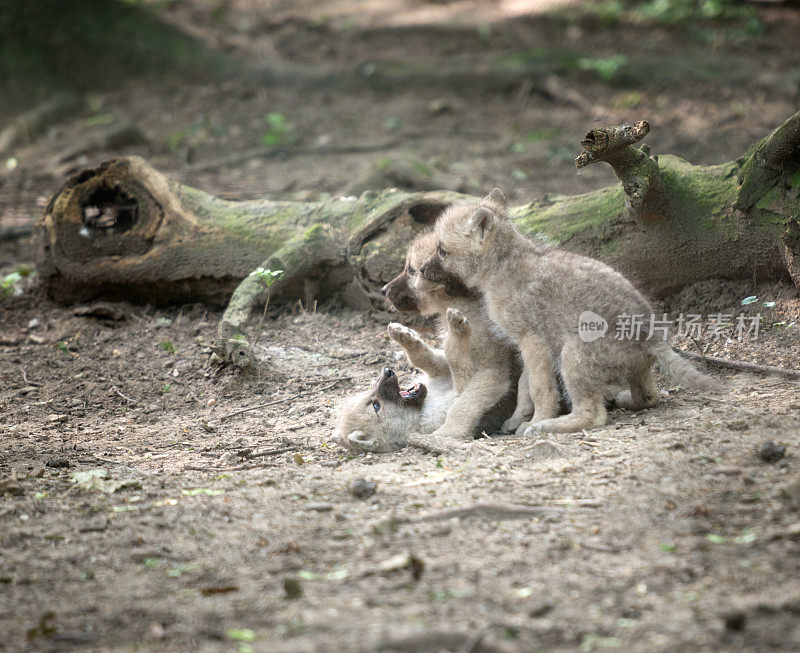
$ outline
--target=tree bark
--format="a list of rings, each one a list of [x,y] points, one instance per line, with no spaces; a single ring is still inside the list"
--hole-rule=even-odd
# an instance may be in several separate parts
[[[221,304],[230,299],[218,330],[225,356],[247,365],[252,354],[246,339],[246,323],[253,309],[265,301],[268,292],[277,297],[323,300],[336,296],[360,310],[384,305],[378,289],[401,269],[406,245],[416,232],[428,228],[447,204],[469,197],[448,191],[409,193],[394,189],[364,193],[358,198],[327,198],[317,202],[225,201],[167,179],[139,157],[119,158],[72,176],[51,199],[34,235],[39,274],[52,298],[67,302],[103,296],[165,303],[195,301]],[[549,197],[510,209],[511,217],[524,233],[544,232],[563,247],[605,260],[649,293],[659,297],[696,281],[711,278],[775,279],[789,276],[800,287],[800,112],[735,161],[715,166],[695,166],[673,155],[653,156],[647,146],[633,147],[650,129],[646,122],[590,131],[582,141],[584,152],[575,160],[578,167],[602,161],[611,164],[623,184],[576,196]],[[285,271],[269,291],[254,270],[258,266]]]

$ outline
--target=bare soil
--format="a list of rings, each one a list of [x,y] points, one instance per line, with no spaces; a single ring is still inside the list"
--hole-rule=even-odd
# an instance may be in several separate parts
[[[405,378],[412,372],[385,333],[389,313],[359,314],[329,304],[312,313],[294,305],[271,309],[260,340],[264,368],[247,375],[209,362],[219,312],[202,305],[164,308],[115,303],[116,320],[53,304],[32,287],[19,297],[0,298],[0,650],[257,650],[264,651],[797,650],[800,646],[800,398],[797,381],[714,370],[724,388],[706,395],[661,382],[666,394],[659,407],[636,413],[613,410],[607,427],[578,435],[552,436],[544,443],[504,435],[477,441],[470,452],[438,457],[413,449],[385,455],[350,456],[331,443],[336,404],[391,365]],[[214,45],[238,55],[343,67],[411,57],[439,65],[479,54],[485,59],[535,48],[573,48],[595,59],[620,51],[633,61],[641,51],[686,62],[714,58],[754,74],[735,88],[713,75],[629,87],[577,72],[564,72],[563,81],[600,109],[596,115],[533,92],[508,95],[439,92],[436,88],[299,95],[288,88],[253,88],[234,80],[217,86],[130,87],[94,96],[91,107],[13,154],[19,165],[0,176],[2,226],[29,224],[68,169],[100,161],[116,152],[97,148],[64,161],[53,157],[122,121],[137,125],[148,142],[129,148],[177,179],[229,198],[338,195],[390,159],[410,161],[415,169],[474,193],[498,184],[515,202],[552,192],[577,193],[614,182],[611,172],[595,165],[579,178],[571,166],[580,136],[591,124],[647,117],[653,125],[651,148],[707,164],[731,159],[794,111],[797,103],[796,12],[764,10],[765,35],[746,37],[733,27],[709,27],[700,34],[674,28],[576,23],[513,10],[517,3],[454,3],[454,20],[422,26],[447,3],[397,2],[393,13],[369,3],[330,2],[276,3],[272,13],[242,1],[219,20],[211,2],[171,3],[164,14]],[[761,311],[765,317],[758,340],[678,341],[682,348],[788,368],[800,368],[799,298],[787,284],[708,280],[661,302],[667,312],[730,313]],[[269,113],[284,114],[293,135],[280,152],[198,170],[203,165],[260,145]],[[0,243],[2,273],[31,260],[28,242]],[[313,154],[314,147],[386,142],[372,153]],[[377,483],[375,494],[361,499],[352,492],[358,478]],[[786,448],[767,463],[758,453],[767,441]],[[108,478],[81,483],[81,473],[94,470]],[[530,506],[530,514],[508,514],[508,506]],[[467,507],[461,518],[438,512]],[[432,339],[430,323],[413,323]],[[759,308],[740,301],[757,295]]]

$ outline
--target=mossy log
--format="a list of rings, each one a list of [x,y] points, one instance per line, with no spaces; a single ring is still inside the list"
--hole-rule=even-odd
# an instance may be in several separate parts
[[[321,301],[335,297],[361,310],[384,305],[378,289],[401,269],[407,243],[417,231],[428,228],[447,205],[468,196],[446,191],[411,193],[390,189],[349,198],[326,198],[316,202],[270,201],[226,201],[167,179],[140,157],[119,158],[75,175],[52,197],[35,232],[38,272],[52,298],[67,302],[102,296],[166,303],[198,301],[228,305],[218,330],[225,355],[246,364],[251,360],[245,327],[253,309],[265,302],[268,290],[254,270],[258,266],[286,271],[269,291],[274,297]],[[584,151],[575,161],[579,167],[604,160],[612,165],[622,184],[577,196],[546,197],[511,209],[512,218],[524,233],[544,232],[565,248],[600,258],[619,269],[652,296],[661,296],[691,283],[708,278],[791,279],[800,287],[800,112],[754,146],[749,154],[736,161],[714,166],[696,166],[672,155],[652,156],[647,146],[633,147],[650,129],[646,122],[589,131],[582,141]]]

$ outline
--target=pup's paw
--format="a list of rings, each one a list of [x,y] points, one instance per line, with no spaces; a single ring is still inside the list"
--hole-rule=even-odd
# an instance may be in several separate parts
[[[390,337],[401,345],[407,346],[411,346],[422,343],[422,339],[417,332],[401,324],[393,322],[388,325],[388,332]]]
[[[504,422],[501,428],[501,433],[510,433],[514,432],[526,421],[525,416],[519,415],[513,415]]]
[[[520,430],[522,431],[522,437],[529,437],[542,434],[546,431],[541,425],[545,422],[530,422],[520,426]]]
[[[440,428],[431,433],[428,437],[435,439],[441,438],[444,439],[448,439],[457,442],[467,443],[471,442],[474,438],[465,434],[460,433],[457,427],[455,428],[449,428],[440,427]]]
[[[465,316],[458,310],[454,308],[448,308],[446,314],[449,327],[451,330],[457,333],[463,333],[467,331],[469,327],[469,324]]]
[[[523,421],[515,428],[515,435],[520,437],[524,436],[525,432],[528,427],[532,425],[532,421]]]
[[[440,455],[447,454],[452,454],[457,452],[469,450],[469,445],[458,441],[449,436],[430,434],[425,435],[417,433],[414,433],[409,436],[408,441],[409,445],[423,450],[432,453]]]

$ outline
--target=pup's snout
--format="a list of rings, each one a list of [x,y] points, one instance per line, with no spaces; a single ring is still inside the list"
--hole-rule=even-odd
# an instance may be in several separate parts
[[[384,368],[383,370],[383,374],[386,379],[391,378],[394,374],[393,370],[389,368]]]
[[[427,262],[420,267],[419,271],[422,276],[429,280],[430,280],[428,274],[429,266]]]

